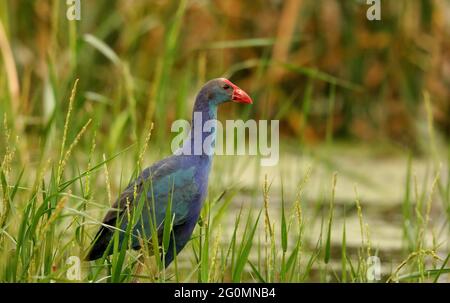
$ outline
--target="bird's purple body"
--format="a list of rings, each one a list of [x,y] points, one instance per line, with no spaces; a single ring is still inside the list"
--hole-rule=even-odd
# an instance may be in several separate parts
[[[103,221],[104,225],[99,230],[87,258],[91,261],[113,253],[110,243],[113,237],[114,230],[107,226],[118,226],[122,231],[131,230],[127,219],[135,212],[140,212],[132,229],[131,246],[135,249],[140,248],[143,238],[150,241],[152,234],[152,228],[157,231],[159,244],[161,244],[167,209],[170,200],[173,221],[172,236],[168,249],[164,256],[165,266],[169,265],[189,240],[198,220],[202,206],[207,194],[208,181],[212,160],[212,150],[205,150],[202,145],[208,138],[215,142],[215,127],[210,128],[210,132],[202,130],[204,125],[207,121],[215,121],[217,117],[217,106],[228,101],[243,103],[252,103],[250,97],[239,88],[226,79],[221,78],[210,81],[204,85],[198,94],[194,106],[191,132],[181,148],[182,153],[171,156],[162,160],[143,170],[138,178],[129,184],[116,201],[114,209],[108,212]],[[123,240],[125,234],[120,232],[120,245],[126,245]],[[144,197],[143,208],[139,209],[137,204]],[[200,129],[201,135],[196,137],[194,133]]]

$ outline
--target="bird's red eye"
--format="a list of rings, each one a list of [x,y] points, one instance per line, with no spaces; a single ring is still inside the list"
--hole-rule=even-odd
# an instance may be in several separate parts
[[[230,88],[231,87],[227,84],[224,84],[223,86],[224,87],[222,88],[226,90]]]

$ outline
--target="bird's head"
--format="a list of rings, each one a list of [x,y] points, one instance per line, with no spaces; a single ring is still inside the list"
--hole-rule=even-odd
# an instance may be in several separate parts
[[[225,78],[218,78],[209,81],[203,86],[201,90],[207,97],[209,103],[220,104],[225,102],[232,101],[237,103],[241,103],[252,104],[253,102],[249,95],[244,91],[227,79]]]

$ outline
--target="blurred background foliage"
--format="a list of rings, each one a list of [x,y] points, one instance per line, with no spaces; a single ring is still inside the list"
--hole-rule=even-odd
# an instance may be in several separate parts
[[[425,120],[424,93],[430,93],[434,120],[441,133],[448,139],[450,132],[450,2],[445,0],[410,0],[382,1],[381,21],[367,21],[367,1],[340,0],[262,0],[250,1],[228,0],[167,1],[115,0],[81,1],[81,21],[69,21],[66,17],[66,1],[38,1],[17,0],[0,2],[0,17],[4,39],[0,67],[8,72],[0,74],[1,99],[10,105],[1,111],[11,111],[17,127],[28,132],[50,132],[53,127],[62,128],[64,118],[53,113],[66,111],[71,88],[76,78],[80,79],[74,113],[78,118],[78,130],[90,116],[104,132],[112,131],[109,148],[114,149],[120,140],[133,141],[152,120],[159,138],[167,134],[173,119],[189,118],[195,91],[208,79],[225,75],[252,94],[256,104],[250,109],[225,108],[222,118],[234,116],[225,113],[235,110],[244,110],[242,117],[255,117],[261,119],[280,119],[282,135],[291,138],[300,138],[309,144],[322,142],[333,137],[371,142],[395,142],[419,152],[420,122]],[[4,54],[8,46],[12,51],[12,57]]]

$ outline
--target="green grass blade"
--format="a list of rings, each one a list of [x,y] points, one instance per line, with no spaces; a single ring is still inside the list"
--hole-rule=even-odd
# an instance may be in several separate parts
[[[263,210],[261,210],[253,227],[250,233],[247,238],[242,250],[238,258],[237,263],[232,276],[232,281],[235,282],[239,282],[241,278],[242,272],[246,263],[247,263],[248,258],[253,243],[253,239],[262,211]]]

